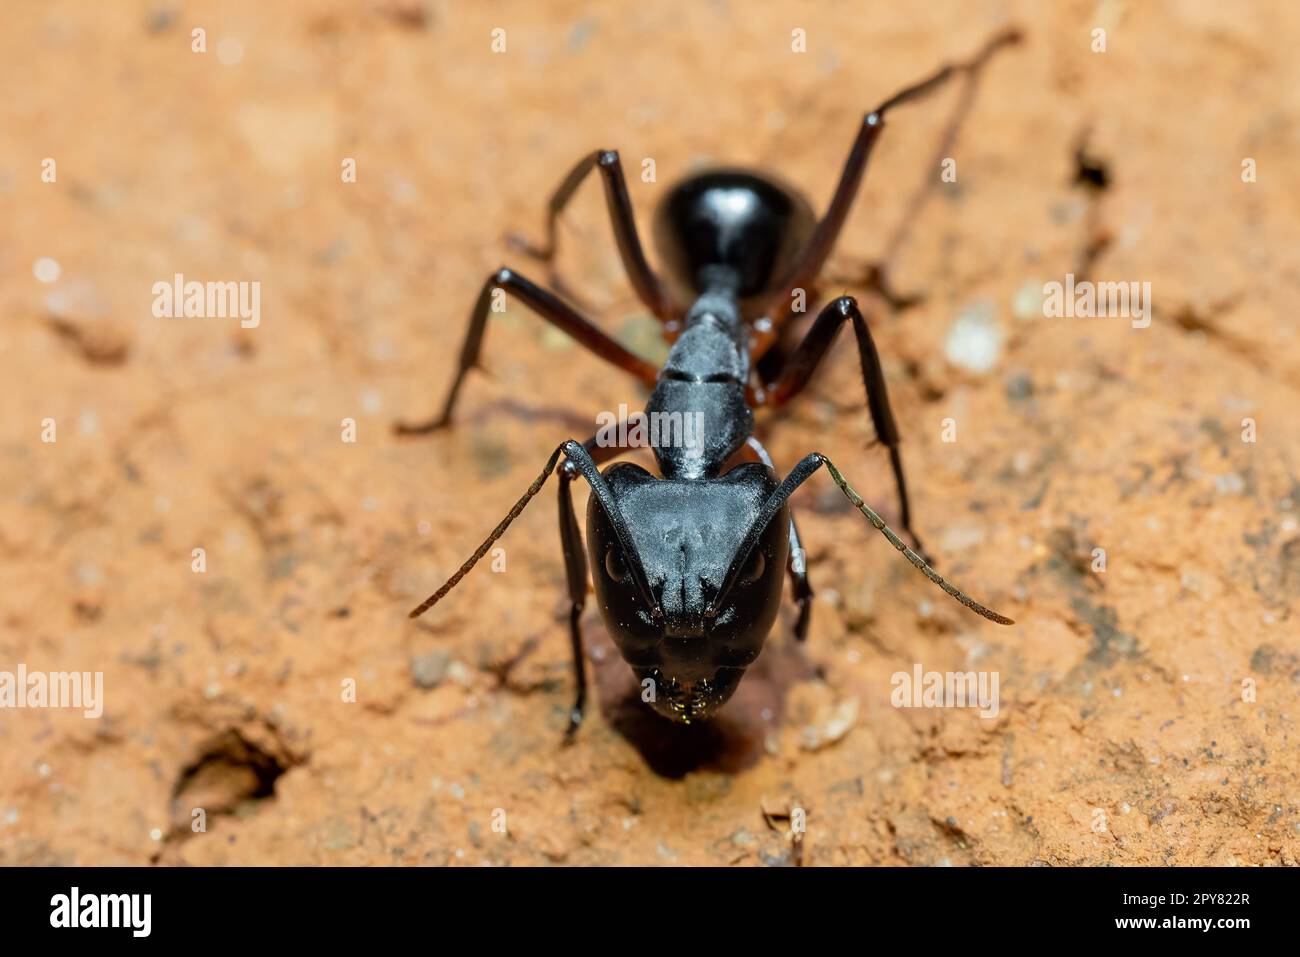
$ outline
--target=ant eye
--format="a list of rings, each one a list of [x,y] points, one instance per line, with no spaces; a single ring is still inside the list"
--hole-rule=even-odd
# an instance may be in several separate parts
[[[766,566],[766,559],[761,549],[755,547],[752,551],[740,576],[740,580],[745,583],[753,583],[763,576]]]
[[[628,572],[626,564],[619,549],[611,546],[606,552],[604,562],[605,570],[609,578],[616,583],[623,581]]]

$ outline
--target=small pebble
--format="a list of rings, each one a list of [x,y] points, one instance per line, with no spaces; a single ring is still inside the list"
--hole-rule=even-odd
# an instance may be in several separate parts
[[[1043,283],[1035,281],[1028,281],[1018,289],[1013,298],[1012,305],[1013,316],[1021,320],[1029,320],[1043,317],[1043,306],[1044,300]]]
[[[450,652],[443,650],[435,650],[425,654],[414,656],[411,660],[411,672],[414,683],[419,687],[426,689],[432,689],[438,686],[446,676],[452,659]]]
[[[1033,396],[1033,382],[1031,377],[1022,373],[1018,373],[1008,376],[1005,382],[1005,391],[1008,399],[1014,401],[1021,401]]]
[[[1241,475],[1234,473],[1229,473],[1221,476],[1217,476],[1215,480],[1216,490],[1221,494],[1241,494],[1245,489],[1245,482]]]
[[[996,320],[993,304],[982,300],[965,307],[951,326],[945,341],[945,354],[950,363],[975,373],[986,373],[995,367],[1000,357],[1003,339],[1003,334]]]
[[[57,281],[61,274],[60,264],[55,260],[49,257],[42,257],[34,262],[33,271],[35,278],[42,283],[52,283]]]

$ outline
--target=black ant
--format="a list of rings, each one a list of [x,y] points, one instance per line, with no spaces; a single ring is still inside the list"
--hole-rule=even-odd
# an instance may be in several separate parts
[[[653,389],[645,408],[647,416],[700,416],[702,441],[653,445],[662,478],[626,461],[601,472],[599,466],[628,449],[615,443],[565,441],[555,450],[540,475],[476,551],[442,587],[409,614],[417,618],[453,589],[525,509],[560,461],[559,520],[569,595],[573,664],[577,690],[566,741],[582,721],[586,690],[580,620],[587,596],[588,556],[595,569],[595,592],[608,630],[658,713],[682,723],[709,717],[732,696],[747,666],[756,659],[780,609],[782,568],[788,569],[799,611],[794,636],[803,641],[809,626],[812,596],[797,530],[786,500],[823,465],[852,504],[917,568],[965,607],[1001,625],[1013,622],[969,598],[931,568],[913,529],[895,424],[877,351],[866,320],[852,296],[841,296],[822,309],[806,336],[770,378],[756,370],[792,314],[792,292],[815,282],[843,226],[888,111],[928,93],[957,73],[974,74],[997,49],[1020,38],[1010,29],[992,38],[972,60],[945,67],[866,114],[825,217],[818,221],[801,195],[757,173],[721,169],[692,176],[672,189],[658,211],[654,236],[675,288],[663,284],[644,256],[617,152],[600,150],[583,158],[550,199],[546,245],[530,252],[546,262],[555,254],[557,218],[590,171],[599,170],[620,255],[635,292],[662,324],[672,349],[661,371],[626,349],[554,294],[505,267],[487,277],[475,306],[455,377],[440,415],[422,425],[397,424],[399,434],[420,434],[447,426],[466,375],[478,362],[494,290],[507,290],[576,341]],[[902,528],[917,548],[913,550],[861,499],[826,455],[813,451],[779,481],[770,456],[753,435],[753,407],[781,407],[801,393],[846,321],[854,330],[874,432],[889,451],[899,499]],[[592,488],[587,513],[588,548],[585,554],[569,486],[580,474]],[[737,454],[749,459],[724,471]]]

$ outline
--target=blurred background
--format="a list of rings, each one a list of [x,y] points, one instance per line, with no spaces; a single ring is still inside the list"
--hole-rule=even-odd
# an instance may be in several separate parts
[[[104,673],[104,716],[54,709],[0,710],[0,864],[1293,864],[1300,851],[1296,737],[1300,647],[1292,617],[1300,591],[1296,472],[1300,191],[1296,172],[1300,11],[1285,3],[765,3],[173,2],[7,3],[0,32],[0,377],[0,668]],[[485,366],[466,386],[455,430],[399,441],[391,421],[437,411],[483,277],[503,263],[544,282],[549,271],[508,248],[507,232],[540,238],[549,193],[584,152],[619,149],[643,235],[671,181],[710,161],[771,169],[824,209],[864,111],[1013,23],[1026,38],[991,61],[976,90],[955,86],[892,115],[820,291],[868,302],[903,440],[918,528],[945,575],[1018,622],[1001,630],[948,603],[822,481],[795,497],[817,599],[808,643],[794,648],[787,606],[763,656],[717,724],[683,731],[647,715],[591,604],[585,617],[594,700],[574,746],[559,746],[572,691],[554,492],[548,487],[505,537],[505,571],[478,568],[435,613],[410,623],[405,613],[460,565],[566,437],[592,434],[597,413],[643,402],[644,392],[513,303],[490,323]],[[760,430],[781,471],[815,448],[832,455],[861,494],[896,523],[887,456],[872,441],[854,350],[844,336],[809,396]],[[566,215],[556,272],[603,328],[654,361],[666,348],[624,279],[594,181]],[[914,668],[998,673],[1001,711],[893,708],[890,677]],[[1043,318],[1043,284],[1081,279],[1151,283],[1153,320]],[[185,281],[259,283],[259,320],[157,316],[154,285]],[[903,303],[871,293],[882,262]],[[793,841],[785,814],[806,810],[807,832]],[[940,182],[940,158],[955,160],[956,182]]]

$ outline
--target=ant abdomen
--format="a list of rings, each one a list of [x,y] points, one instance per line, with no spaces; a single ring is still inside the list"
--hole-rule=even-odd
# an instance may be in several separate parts
[[[736,285],[732,294],[743,301],[764,292],[788,269],[815,226],[815,214],[801,194],[768,176],[735,169],[717,169],[693,175],[673,186],[656,213],[655,242],[665,266],[683,293],[691,298],[720,283]]]

